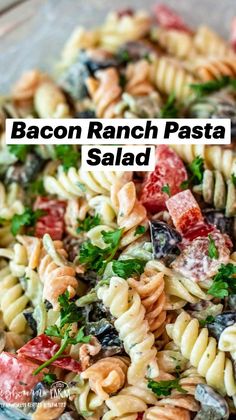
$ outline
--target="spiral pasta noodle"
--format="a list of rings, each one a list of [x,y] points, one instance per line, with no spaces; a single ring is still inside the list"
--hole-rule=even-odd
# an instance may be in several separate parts
[[[198,29],[194,37],[194,44],[197,49],[201,54],[210,56],[219,57],[230,57],[234,56],[234,53],[224,40],[220,36],[207,26],[201,25]]]
[[[35,109],[40,118],[70,118],[70,111],[64,95],[57,85],[52,82],[46,82],[41,84],[36,90],[34,96],[34,101]]]
[[[204,158],[205,163],[209,169],[213,169],[217,170],[223,174],[226,179],[231,178],[231,175],[236,173],[236,157],[234,151],[229,149],[223,149],[219,146],[190,145],[171,145],[171,146],[185,162],[189,163],[193,162],[191,161],[198,156],[200,156]]]
[[[121,185],[127,180],[129,180],[131,176],[131,172],[118,172],[108,171],[110,172],[99,171],[91,172],[71,167],[66,173],[61,166],[59,168],[56,176],[47,175],[44,179],[44,186],[47,192],[68,200],[73,198],[86,196],[89,198],[100,194],[109,196],[113,188],[117,184]]]
[[[113,396],[106,401],[106,405],[110,410],[103,416],[103,420],[121,419],[125,419],[134,420],[137,418],[137,413],[144,412],[147,408],[147,406],[156,403],[156,397],[151,391],[147,389],[147,385],[145,381],[139,381],[138,385],[132,386],[127,386],[120,391],[117,395]]]
[[[121,101],[117,105],[116,109],[118,115],[121,115],[125,118],[156,118],[159,116],[162,102],[160,95],[155,90],[148,95],[135,97],[125,92],[122,94]]]
[[[108,357],[100,360],[95,363],[83,372],[82,371],[81,377],[84,379],[88,379],[90,387],[98,396],[104,400],[108,399],[110,394],[116,393],[118,391],[122,388],[125,382],[128,365],[127,361],[123,360],[117,357]]]
[[[56,255],[65,259],[67,258],[67,254],[63,247],[63,243],[60,241],[54,241],[52,245],[50,240],[47,250],[44,249],[41,254],[38,269],[38,273],[41,280],[43,284],[43,298],[48,300],[53,306],[55,310],[58,308],[58,297],[62,294],[67,290],[68,290],[71,297],[75,295],[78,283],[75,277],[75,269],[67,264],[66,261],[60,260],[55,261],[48,253],[48,248],[51,248],[52,253],[56,253]],[[45,245],[45,239],[44,242]]]
[[[181,59],[186,58],[193,53],[194,46],[193,43],[193,37],[188,33],[176,30],[167,30],[163,28],[158,28],[152,33],[153,37],[169,54]]]
[[[203,179],[201,185],[193,187],[194,191],[201,194],[203,198],[206,203],[211,204],[217,209],[225,209],[226,216],[236,216],[236,205],[235,207],[236,199],[236,190],[234,185],[231,179],[225,181],[222,175],[219,171],[213,171],[206,169],[203,174]]]
[[[151,21],[148,15],[144,11],[140,11],[130,15],[125,15],[121,17],[116,13],[110,13],[107,18],[100,30],[100,46],[110,51],[114,51],[121,45],[127,41],[134,41],[142,38],[149,32],[150,26]]]
[[[141,225],[145,227],[145,231],[147,228],[147,215],[146,210],[142,204],[137,200],[135,186],[133,182],[128,182],[119,190],[117,195],[118,203],[118,208],[117,225],[123,229],[123,235],[120,244],[121,249],[140,237],[140,234],[136,234],[136,228]],[[115,196],[113,200],[114,205],[114,202]]]
[[[168,95],[174,92],[177,99],[182,100],[191,95],[191,89],[189,85],[195,83],[194,77],[177,61],[170,58],[166,56],[162,56],[154,61],[154,64],[151,78],[158,89],[163,93]]]
[[[136,96],[142,96],[147,95],[154,91],[154,87],[150,80],[150,69],[151,65],[145,60],[141,60],[136,63],[129,64],[126,71],[126,80],[125,90],[128,94]]]
[[[3,313],[3,318],[4,322],[10,331],[19,334],[24,332],[26,327],[26,320],[23,314],[23,312],[27,305],[29,301],[22,288],[17,278],[12,274],[10,269],[8,265],[0,270],[1,288],[0,308]]]
[[[209,300],[210,296],[206,294],[201,286],[201,283],[198,284],[186,278],[182,277],[177,273],[173,270],[167,267],[160,261],[153,260],[147,264],[147,267],[155,269],[163,273],[165,281],[165,289],[166,297],[167,301],[164,308],[171,310],[172,309],[178,309],[184,306],[186,302],[192,303],[196,303],[200,299]]]
[[[129,285],[137,291],[141,299],[142,303],[146,310],[146,315],[145,317],[148,321],[150,330],[154,335],[156,339],[163,333],[165,327],[166,313],[164,309],[165,305],[164,278],[163,273],[158,273],[154,270],[150,269],[145,269],[139,280],[131,279],[128,280]]]
[[[102,118],[112,118],[116,117],[116,107],[119,102],[121,98],[122,89],[119,85],[119,76],[117,70],[113,68],[107,68],[109,69],[98,71],[96,74],[97,79],[91,78],[87,78],[87,87],[89,92],[96,107],[96,111],[97,117]]]
[[[119,333],[120,338],[124,343],[125,350],[129,355],[132,363],[128,369],[128,384],[135,384],[144,377],[148,370],[148,377],[154,377],[158,375],[158,367],[156,361],[156,350],[154,347],[154,335],[150,332],[147,319],[145,321],[145,310],[140,298],[137,292],[129,290],[128,284],[124,279],[117,277],[112,277],[109,286],[103,286],[98,289],[98,297],[102,300],[104,305],[109,308],[112,315],[117,318],[114,324],[115,327]]]
[[[205,60],[198,68],[197,66],[196,72],[199,78],[204,82],[222,78],[223,76],[227,76],[233,78],[235,78],[236,74],[236,58],[234,59],[230,58],[232,59],[223,58],[225,59],[211,60]]]
[[[233,372],[233,368],[231,360],[227,357],[225,353],[221,351],[217,351],[217,343],[215,338],[210,337],[207,328],[199,329],[199,323],[197,319],[192,319],[184,310],[177,318],[174,324],[167,325],[167,333],[179,347],[183,356],[190,360],[191,365],[197,368],[198,373],[206,379],[207,384],[218,390],[222,393],[232,397],[236,392],[236,385]]]

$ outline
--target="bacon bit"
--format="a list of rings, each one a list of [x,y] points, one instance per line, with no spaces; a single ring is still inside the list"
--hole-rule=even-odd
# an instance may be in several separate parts
[[[170,8],[167,6],[163,4],[158,4],[154,6],[154,13],[158,23],[163,27],[166,29],[172,29],[186,32],[192,34],[193,32],[185,23],[183,19],[175,12]]]

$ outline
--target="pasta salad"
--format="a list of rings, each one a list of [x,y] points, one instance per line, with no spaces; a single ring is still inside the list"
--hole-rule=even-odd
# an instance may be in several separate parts
[[[37,69],[28,71],[17,81],[8,97],[1,97],[0,123],[0,411],[15,419],[14,407],[22,408],[21,417],[44,420],[100,419],[145,420],[233,419],[236,415],[236,156],[234,146],[227,148],[200,145],[156,145],[154,172],[83,171],[80,165],[80,147],[65,145],[6,145],[4,137],[5,119],[17,117],[56,118],[176,118],[180,117],[231,118],[233,132],[236,119],[236,61],[235,32],[230,43],[224,40],[207,26],[201,25],[194,31],[174,12],[163,5],[157,5],[152,16],[145,12],[127,9],[109,14],[102,26],[94,29],[77,28],[66,44],[52,77]]]

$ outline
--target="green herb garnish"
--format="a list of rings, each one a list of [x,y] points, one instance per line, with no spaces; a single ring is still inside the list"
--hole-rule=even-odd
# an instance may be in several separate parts
[[[20,215],[16,214],[17,215],[14,215],[11,221],[11,231],[14,236],[16,236],[23,226],[34,226],[37,221],[41,216],[45,214],[45,212],[41,210],[38,210],[34,211],[30,208],[26,208],[24,212]]]
[[[118,276],[123,278],[126,279],[130,277],[135,274],[140,275],[144,270],[144,269],[146,262],[140,259],[136,258],[133,259],[121,260],[119,260],[113,261],[112,265],[112,269],[114,273]]]
[[[231,263],[225,264],[227,265],[221,264],[217,274],[213,277],[213,282],[211,286],[208,290],[207,293],[215,297],[223,299],[223,298],[232,294],[236,294],[236,266]]]
[[[14,154],[17,158],[19,160],[23,162],[25,161],[26,157],[30,150],[31,146],[27,145],[8,145],[9,150],[11,154]]]
[[[94,215],[96,216],[88,216],[82,221],[78,220],[78,226],[76,230],[77,233],[83,232],[87,232],[94,227],[100,224],[101,224],[101,220],[99,215]]]
[[[170,188],[169,184],[167,184],[165,185],[161,188],[161,191],[169,195],[167,196],[170,196],[171,195]]]
[[[200,182],[202,182],[204,170],[204,160],[202,157],[198,156],[188,165],[188,169],[191,171],[192,175],[191,181],[193,181],[195,179]]]
[[[57,379],[57,376],[55,374],[51,373],[48,373],[44,374],[42,381],[46,384],[48,385],[52,385]]]
[[[175,389],[180,392],[183,393],[187,393],[187,391],[183,389],[179,383],[180,379],[178,377],[177,379],[164,381],[159,381],[157,382],[153,380],[148,380],[148,389],[149,387],[152,391],[154,393],[158,396],[166,396],[170,395],[172,390]]]
[[[236,79],[232,79],[228,76],[223,76],[223,77],[219,79],[206,82],[203,83],[193,84],[190,85],[191,88],[197,96],[203,96],[219,90],[225,87],[230,86],[234,88],[235,90],[236,86]]]
[[[140,225],[138,226],[137,226],[135,231],[134,236],[142,234],[144,234],[146,230],[145,226]]]
[[[87,336],[84,334],[83,327],[74,335],[71,334],[72,326],[72,322],[77,322],[82,318],[81,312],[74,302],[69,301],[69,294],[67,290],[63,295],[59,296],[58,301],[60,304],[60,316],[59,325],[52,325],[45,329],[45,334],[52,337],[56,337],[61,339],[61,343],[60,347],[56,353],[49,359],[37,368],[32,374],[36,375],[47,366],[48,366],[60,357],[61,357],[69,344],[85,343],[89,343],[91,339],[91,335]]]
[[[119,51],[118,53],[118,57],[119,61],[123,63],[127,63],[131,61],[131,57],[128,50],[122,49],[124,50]]]
[[[104,273],[105,268],[109,261],[111,261],[115,255],[118,249],[122,235],[123,229],[118,229],[116,230],[107,232],[103,231],[101,233],[103,240],[108,246],[102,249],[93,244],[89,241],[84,242],[81,246],[80,251],[79,259],[80,263],[85,263],[88,269],[90,268],[96,271],[100,274]]]
[[[189,180],[186,180],[182,182],[179,187],[180,187],[181,190],[184,190],[188,188],[189,184]]]
[[[74,149],[71,145],[56,145],[55,148],[56,157],[60,160],[65,171],[66,171],[71,167],[77,167],[80,156],[80,153]]]
[[[236,187],[236,176],[233,172],[231,175],[231,180],[235,187]]]
[[[215,318],[211,315],[210,315],[208,316],[207,316],[205,320],[199,320],[199,323],[201,327],[205,327],[206,324],[214,322]]]
[[[41,177],[40,179],[36,179],[36,180],[30,183],[27,189],[30,194],[34,196],[40,195],[42,196],[46,195],[46,190],[45,192],[43,180]]]
[[[215,242],[211,235],[210,234],[208,235],[209,241],[208,250],[208,254],[211,259],[218,259],[219,257],[219,253],[217,248],[215,244]]]
[[[176,97],[174,93],[173,93],[171,94],[170,94],[166,102],[160,111],[160,118],[176,118],[178,115],[178,109],[176,106]]]

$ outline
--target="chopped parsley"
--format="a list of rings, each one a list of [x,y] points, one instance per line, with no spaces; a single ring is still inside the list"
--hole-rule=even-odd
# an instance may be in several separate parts
[[[123,278],[126,279],[130,277],[135,274],[140,275],[144,270],[144,269],[146,262],[143,260],[136,258],[133,259],[121,260],[119,260],[113,261],[112,265],[112,269],[114,273],[118,276]]]
[[[205,320],[199,320],[199,323],[201,327],[205,327],[206,324],[214,322],[215,318],[211,315],[210,315],[208,316],[207,316]]]
[[[46,195],[46,190],[45,192],[43,180],[41,177],[40,179],[36,179],[36,180],[31,182],[28,187],[27,190],[31,195],[35,196],[39,195],[43,196]]]
[[[31,146],[27,145],[8,145],[8,148],[11,154],[14,154],[17,158],[19,160],[22,162],[24,162],[26,158],[26,157],[29,152],[31,148]]]
[[[198,156],[188,165],[188,168],[192,174],[191,182],[192,181],[196,179],[198,182],[202,182],[204,170],[204,160],[202,157]]]
[[[173,380],[160,381],[148,380],[148,388],[151,389],[153,393],[154,393],[158,396],[166,396],[170,395],[172,390],[175,389],[180,392],[183,393],[187,393],[187,391],[183,389],[179,383],[180,380],[181,379],[177,378]]]
[[[57,379],[57,376],[55,374],[51,373],[48,373],[44,374],[42,381],[46,384],[48,385],[52,385]]]
[[[236,187],[236,176],[233,172],[231,175],[231,180],[235,187]]]
[[[170,192],[170,188],[169,184],[167,184],[163,186],[161,190],[163,192],[169,195],[168,196],[172,195],[171,194]]]
[[[171,94],[170,94],[166,102],[160,111],[160,118],[176,118],[178,115],[178,109],[176,106],[176,97],[174,93],[173,93]]]
[[[236,266],[231,263],[225,264],[227,265],[221,264],[217,274],[213,277],[213,282],[211,286],[208,290],[207,293],[215,297],[223,299],[223,298],[232,294],[236,294]]]
[[[208,250],[208,254],[211,259],[218,259],[219,257],[219,253],[217,248],[215,244],[215,242],[211,235],[210,234],[208,235],[209,241]]]
[[[82,221],[78,220],[78,226],[76,230],[77,233],[83,232],[87,232],[94,227],[100,224],[101,224],[101,220],[99,215],[94,215],[96,216],[88,216]]]
[[[77,167],[80,156],[80,153],[76,150],[70,145],[56,145],[55,148],[56,158],[60,160],[65,171],[67,172],[70,167]]]
[[[236,79],[233,79],[228,76],[223,76],[222,78],[202,83],[192,84],[190,86],[194,92],[197,96],[203,96],[219,90],[225,87],[230,86],[236,89]]]
[[[140,225],[138,226],[137,226],[135,231],[134,236],[142,234],[144,234],[146,230],[145,226]]]
[[[100,274],[104,273],[105,268],[109,261],[111,261],[115,255],[119,247],[120,242],[123,231],[123,229],[118,229],[113,231],[102,231],[101,233],[103,240],[108,246],[102,249],[97,246],[92,244],[91,241],[86,241],[81,245],[79,259],[80,263],[85,263],[88,269],[92,269],[96,271]]]
[[[118,52],[118,58],[121,63],[127,63],[131,61],[131,57],[128,50],[123,49]]]
[[[189,180],[186,180],[182,182],[179,187],[180,187],[181,190],[184,190],[188,188],[189,184]]]
[[[34,226],[37,221],[41,216],[45,214],[45,212],[41,210],[38,210],[34,211],[30,208],[26,208],[24,212],[25,213],[19,214],[21,215],[15,214],[13,217],[11,221],[11,231],[14,236],[16,236],[19,232],[23,226],[31,227]]]

